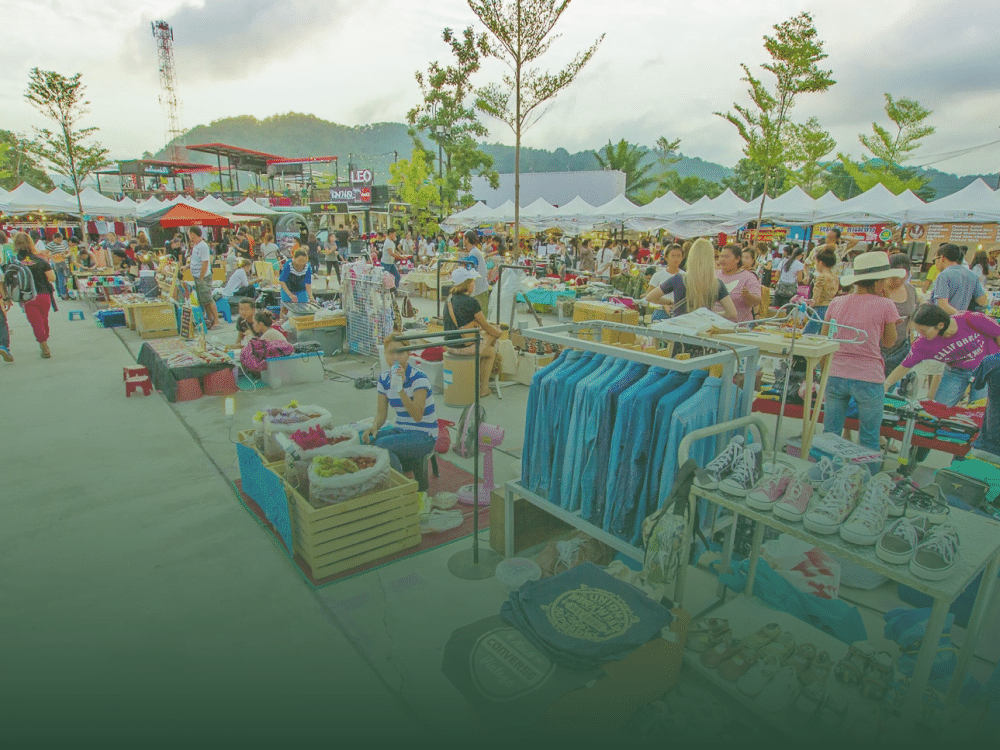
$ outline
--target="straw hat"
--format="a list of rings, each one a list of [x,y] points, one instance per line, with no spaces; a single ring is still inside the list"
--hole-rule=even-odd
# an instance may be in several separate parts
[[[844,275],[841,279],[841,286],[849,286],[861,281],[882,279],[894,277],[899,278],[905,277],[906,273],[905,269],[890,267],[888,254],[883,251],[873,251],[860,254],[855,258],[852,271]]]

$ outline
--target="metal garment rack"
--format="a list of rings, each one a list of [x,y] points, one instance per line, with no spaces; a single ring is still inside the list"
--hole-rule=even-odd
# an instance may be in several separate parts
[[[756,347],[745,345],[730,345],[691,336],[603,321],[596,320],[579,323],[568,323],[532,329],[530,333],[532,338],[570,348],[598,353],[648,365],[685,373],[720,364],[723,370],[719,401],[721,421],[728,421],[723,407],[734,402],[736,386],[733,381],[737,372],[754,373],[758,370],[759,351]],[[624,541],[584,519],[579,511],[569,511],[551,503],[548,499],[529,490],[521,485],[519,480],[510,480],[505,485],[505,558],[514,556],[514,499],[519,498],[558,518],[638,562],[643,562],[644,553],[642,549]],[[654,338],[660,341],[685,344],[718,350],[712,354],[681,360],[622,348],[599,342],[576,338],[580,331],[592,331],[598,328],[633,333]],[[753,390],[745,388],[740,401],[736,406],[734,417],[738,418],[749,415],[753,400]],[[717,451],[723,448],[725,434],[717,435]]]

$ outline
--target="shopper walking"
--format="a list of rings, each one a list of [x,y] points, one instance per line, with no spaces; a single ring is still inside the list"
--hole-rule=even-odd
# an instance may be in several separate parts
[[[388,273],[393,277],[395,284],[393,294],[399,288],[401,280],[401,275],[398,269],[396,262],[406,257],[397,251],[396,240],[396,228],[389,228],[386,239],[382,245],[380,260],[383,270]]]
[[[853,396],[858,405],[859,440],[862,445],[875,451],[880,451],[880,429],[883,411],[885,388],[884,362],[881,350],[895,346],[897,333],[895,324],[899,317],[895,304],[883,295],[887,278],[904,278],[904,270],[890,268],[888,255],[883,252],[868,252],[858,256],[851,272],[840,279],[843,287],[855,286],[853,293],[835,298],[828,306],[825,320],[864,331],[867,339],[862,343],[844,344],[832,357],[824,407],[824,431],[842,435],[849,402]],[[856,332],[838,327],[833,339],[852,339]],[[826,324],[824,334],[830,328]]]
[[[475,280],[472,296],[477,300],[485,316],[488,310],[489,288],[487,260],[480,248],[480,239],[478,233],[474,230],[468,230],[464,236],[465,250],[475,261],[475,270],[478,276]]]
[[[949,315],[968,310],[973,302],[983,309],[989,301],[982,283],[974,272],[962,266],[963,257],[961,248],[948,242],[940,247],[936,265],[941,269],[934,281],[931,293],[931,302],[935,303]]]
[[[10,344],[9,329],[6,315],[13,305],[8,292],[4,283],[4,278],[3,269],[9,264],[4,264],[0,269],[0,356],[6,363],[11,363],[15,360],[10,351]]]
[[[789,303],[798,292],[798,286],[804,283],[804,264],[801,259],[802,249],[790,244],[786,251],[785,257],[780,266],[780,276],[774,292],[773,306],[779,308]]]
[[[314,275],[318,275],[320,268],[320,245],[315,233],[310,232],[306,240],[308,249],[308,259]]]
[[[35,254],[35,244],[26,233],[17,233],[14,237],[14,248],[18,263],[29,271],[34,289],[34,297],[27,299],[21,303],[40,349],[42,358],[51,358],[51,353],[48,345],[49,335],[48,317],[54,291],[55,274],[48,262]]]
[[[840,281],[834,273],[834,269],[837,263],[836,256],[832,250],[823,248],[815,256],[816,274],[813,281],[813,292],[808,304],[813,308],[820,319],[825,319],[828,307],[840,291]],[[822,324],[815,320],[810,320],[803,332],[809,334],[815,334],[820,332]]]
[[[55,274],[57,292],[61,300],[68,300],[67,279],[69,275],[68,260],[69,249],[61,233],[57,232],[48,244],[49,261]]]
[[[904,253],[895,253],[889,256],[890,267],[905,270],[905,277],[892,277],[886,280],[885,294],[896,306],[900,319],[897,323],[897,342],[894,347],[882,351],[885,364],[885,372],[887,376],[901,363],[911,350],[910,337],[910,322],[918,306],[916,290],[910,285],[910,257]]]
[[[192,248],[189,262],[198,304],[201,306],[207,329],[215,328],[218,319],[218,315],[213,298],[211,284],[212,279],[211,260],[211,252],[208,245],[202,237],[202,231],[200,227],[190,227],[188,234]]]

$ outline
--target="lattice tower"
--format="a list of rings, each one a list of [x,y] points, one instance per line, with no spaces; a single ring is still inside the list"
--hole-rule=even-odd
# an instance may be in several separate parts
[[[177,84],[173,48],[173,32],[171,27],[165,20],[151,22],[152,32],[157,44],[160,86],[159,100],[164,112],[166,123],[165,131],[168,159],[172,161],[184,161],[183,139],[184,132],[181,128],[179,115],[180,105],[177,93]]]

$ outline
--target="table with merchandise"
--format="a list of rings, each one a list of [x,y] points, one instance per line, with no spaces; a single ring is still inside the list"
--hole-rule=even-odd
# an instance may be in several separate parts
[[[848,561],[932,597],[933,605],[910,684],[910,691],[903,705],[903,719],[912,720],[917,716],[951,604],[982,573],[982,579],[946,699],[948,706],[955,703],[978,639],[979,630],[992,597],[1000,565],[1000,521],[945,505],[921,518],[922,510],[912,516],[904,503],[905,514],[889,512],[878,528],[860,532],[852,514],[844,522],[825,528],[816,524],[817,503],[808,503],[813,489],[808,477],[797,485],[804,488],[797,502],[788,503],[775,486],[768,487],[784,475],[786,489],[811,469],[814,483],[816,473],[831,468],[781,455],[778,463],[767,465],[752,489],[736,480],[711,481],[732,475],[714,472],[710,464],[702,474],[690,491],[690,513],[693,518],[699,499],[733,514],[722,563],[723,571],[730,566],[737,519],[740,515],[754,522],[753,539],[749,556],[745,597],[752,597],[765,527],[794,537],[840,559]],[[867,496],[880,482],[892,484],[886,473],[871,479],[864,468],[851,463],[826,477],[826,498],[834,496],[839,475],[857,474],[855,490],[858,498],[851,509],[865,505]],[[679,449],[683,460],[692,441],[728,430],[756,426],[761,433],[761,443],[768,446],[767,429],[759,417],[752,416],[689,434]],[[905,533],[894,535],[893,530],[904,525],[919,529],[907,547],[909,555],[893,551],[892,542],[906,546]],[[783,464],[789,468],[783,473],[775,469]],[[692,531],[688,532],[686,544],[692,544]],[[716,469],[726,460],[721,453]],[[899,537],[883,543],[883,536]],[[920,549],[928,551],[920,558]]]
[[[177,335],[177,327],[173,303],[163,299],[151,299],[142,294],[130,293],[124,293],[109,296],[109,304],[113,307],[120,308],[124,311],[128,328],[136,331],[144,338],[164,337]]]
[[[151,379],[155,388],[163,393],[169,402],[177,401],[178,381],[199,378],[234,366],[235,362],[227,351],[209,348],[201,351],[195,342],[188,343],[178,337],[146,341],[138,353],[137,362],[149,370]]]

